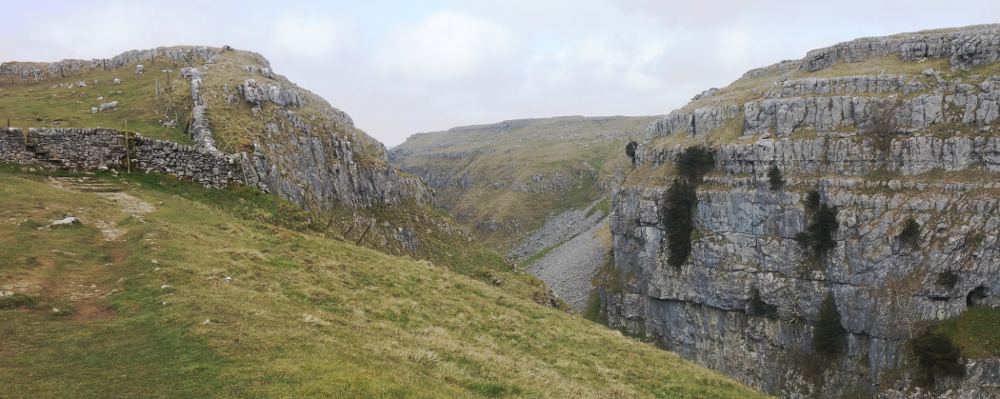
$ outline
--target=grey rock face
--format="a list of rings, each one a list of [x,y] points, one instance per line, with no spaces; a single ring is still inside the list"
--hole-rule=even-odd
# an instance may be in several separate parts
[[[810,51],[802,62],[801,69],[812,72],[832,66],[839,61],[850,63],[859,62],[868,58],[899,54],[902,61],[912,62],[924,59],[950,57],[951,69],[968,69],[970,66],[996,62],[1000,59],[1000,29],[995,25],[982,25],[944,31],[929,32],[883,37],[862,38],[825,48]]]
[[[661,137],[682,132],[688,132],[690,136],[694,130],[694,114],[682,113],[680,114],[673,114],[658,120],[651,123],[644,133],[648,137],[654,138]]]
[[[249,103],[256,105],[263,101],[269,101],[280,106],[293,106],[300,107],[305,105],[305,97],[296,90],[292,89],[287,90],[278,85],[263,83],[258,84],[254,79],[248,79],[244,83],[237,87],[237,91],[242,94],[245,100]]]
[[[740,107],[735,105],[724,107],[708,107],[696,109],[694,113],[694,128],[692,132],[689,132],[689,136],[698,137],[705,135],[708,132],[724,124],[728,120],[735,117],[740,112]]]
[[[184,67],[180,69],[178,74],[178,78],[200,79],[204,79],[205,73],[195,68],[191,67]]]
[[[614,195],[611,227],[616,266],[635,280],[625,295],[602,293],[610,324],[660,338],[673,351],[762,390],[785,397],[814,394],[830,398],[858,389],[874,391],[881,381],[883,369],[899,367],[906,358],[901,345],[921,322],[955,317],[965,310],[973,292],[980,306],[1000,306],[1000,273],[993,265],[1000,263],[1000,227],[994,181],[926,183],[911,181],[904,177],[938,168],[959,172],[976,163],[1000,173],[995,140],[984,138],[935,139],[922,136],[895,143],[888,160],[881,160],[868,148],[842,140],[762,140],[752,144],[732,144],[717,149],[717,166],[730,174],[707,179],[699,194],[695,225],[698,233],[689,262],[678,269],[666,264],[668,253],[662,219],[664,187],[618,189]],[[792,369],[775,367],[796,354],[811,352],[810,342],[820,303],[830,293],[834,295],[844,328],[850,333],[848,352],[820,388]],[[840,208],[836,247],[819,266],[803,266],[803,252],[793,239],[809,223],[800,192],[816,187],[824,202]],[[765,176],[770,165],[805,175],[844,176],[837,178],[791,179],[784,190],[771,191]],[[905,218],[912,217],[924,227],[916,250],[896,239]],[[882,182],[852,177],[892,164],[905,175],[901,180]],[[754,291],[767,303],[778,307],[778,319],[747,316]],[[954,384],[965,394],[994,375],[984,371]],[[937,274],[947,270],[957,271],[961,277],[953,289],[937,285]],[[972,243],[969,232],[984,232],[983,242]],[[975,388],[983,392],[998,393],[996,388]],[[751,177],[732,177],[732,173],[748,173]]]
[[[791,80],[780,82],[775,82],[776,90],[765,92],[765,98],[780,98],[810,96],[824,96],[834,94],[851,94],[900,92],[907,94],[920,91],[926,88],[924,84],[907,75],[859,75],[830,78],[811,78]]]
[[[703,98],[707,98],[713,96],[717,93],[719,89],[717,88],[711,88],[707,90],[706,90],[692,98],[691,101],[695,101],[699,100]]]

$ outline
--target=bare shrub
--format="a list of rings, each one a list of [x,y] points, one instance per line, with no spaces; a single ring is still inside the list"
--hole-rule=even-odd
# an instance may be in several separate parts
[[[887,98],[872,98],[867,107],[868,125],[864,132],[873,137],[875,148],[885,153],[889,151],[893,137],[899,134],[902,126],[902,120],[906,106],[905,102],[901,99],[897,97],[889,97]]]

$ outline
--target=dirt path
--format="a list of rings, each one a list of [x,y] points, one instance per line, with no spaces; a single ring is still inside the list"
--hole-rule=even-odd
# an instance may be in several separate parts
[[[101,267],[126,260],[124,250],[119,243],[127,231],[114,221],[105,219],[118,219],[104,211],[102,216],[85,211],[72,213],[84,225],[98,228],[104,234],[104,240],[112,244],[100,246],[110,254],[109,264],[91,264],[84,263],[85,267],[72,272],[61,271],[57,264],[61,259],[72,262],[83,255],[60,249],[53,249],[33,257],[34,266],[0,276],[0,295],[9,295],[17,293],[33,296],[66,298],[72,305],[72,318],[85,321],[111,317],[110,311],[97,303],[96,300],[112,295],[119,290],[100,286]],[[47,185],[72,192],[91,193],[105,197],[112,207],[126,214],[139,216],[155,212],[155,207],[120,190],[103,180],[85,177],[49,177],[46,181]],[[57,307],[47,310],[54,312],[63,312]]]
[[[109,184],[102,180],[85,177],[48,177],[47,184],[51,186],[73,192],[92,193],[105,197],[110,201],[122,212],[134,215],[144,215],[154,212],[155,208],[150,204],[126,193]],[[102,231],[107,241],[119,241],[124,234],[126,230],[118,228],[116,223],[87,217],[86,215],[77,216],[84,225],[88,225],[96,227]]]

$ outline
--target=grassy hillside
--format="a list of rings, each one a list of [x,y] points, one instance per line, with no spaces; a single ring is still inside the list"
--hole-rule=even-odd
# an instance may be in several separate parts
[[[541,226],[549,215],[572,209],[582,209],[601,197],[631,167],[623,149],[630,139],[641,139],[639,133],[658,117],[620,117],[565,117],[531,120],[529,124],[500,133],[494,129],[501,124],[461,128],[412,136],[406,142],[391,150],[393,161],[405,171],[426,177],[425,173],[450,176],[457,180],[464,176],[472,183],[465,188],[457,184],[435,188],[439,202],[449,208],[461,225],[470,229],[475,237],[492,248],[508,250],[520,241],[519,233],[529,233]],[[476,227],[477,222],[501,227],[496,231]]]
[[[26,128],[33,127],[100,127],[121,128],[123,120],[127,120],[129,130],[137,131],[145,136],[187,144],[192,143],[184,133],[184,125],[190,114],[190,109],[171,107],[170,99],[176,95],[191,94],[186,80],[177,79],[178,70],[186,65],[161,57],[155,61],[149,60],[130,64],[123,68],[106,71],[102,69],[69,71],[55,77],[44,75],[46,79],[36,82],[16,82],[0,79],[0,107],[3,111],[0,121],[6,128],[8,119],[11,126]],[[117,101],[119,105],[117,109],[91,114],[91,108],[110,101]],[[143,64],[147,72],[140,75],[134,74],[136,64]],[[170,85],[167,85],[168,74],[160,71],[166,69],[174,70],[169,75]],[[115,87],[112,81],[117,77],[123,82]],[[175,121],[174,126],[163,126],[169,120]],[[159,97],[156,92],[157,84],[162,89]],[[79,81],[84,81],[86,87],[77,86]]]
[[[281,75],[263,71],[271,65],[261,54],[240,50],[209,49],[219,55],[210,63],[188,51],[183,59],[171,60],[166,52],[190,47],[158,48],[158,56],[128,63],[118,69],[90,68],[91,63],[66,61],[54,64],[12,62],[0,65],[0,72],[8,73],[16,67],[38,67],[43,70],[38,81],[8,76],[0,81],[0,109],[13,127],[124,127],[150,137],[192,145],[186,125],[192,118],[191,78],[177,78],[182,67],[196,67],[205,74],[199,90],[211,131],[218,148],[227,153],[252,150],[253,144],[288,177],[301,166],[288,162],[303,158],[294,146],[285,146],[306,136],[321,141],[329,164],[349,162],[360,167],[386,167],[383,145],[352,125],[348,116],[315,94],[297,86]],[[289,230],[308,231],[394,254],[405,254],[455,267],[465,267],[472,262],[487,263],[494,268],[507,267],[500,256],[467,239],[467,235],[455,226],[449,215],[432,204],[418,203],[411,198],[399,206],[377,205],[356,210],[337,200],[322,203],[307,194],[304,203],[307,213],[287,204],[246,216],[255,221],[279,222]],[[257,106],[247,103],[236,87],[252,78],[259,84],[279,85],[305,96],[305,105],[284,107],[265,101]],[[401,227],[412,232],[416,248],[409,247],[392,236]],[[340,140],[348,142],[350,160],[342,160],[330,156],[340,145]],[[91,113],[91,107],[118,100],[118,109]],[[86,65],[78,68],[66,67],[52,76],[48,71],[54,65]],[[161,178],[157,184],[174,185],[173,179]],[[144,65],[146,72],[140,75],[134,73],[138,64]],[[111,84],[114,78],[122,79],[120,86]],[[267,130],[268,123],[283,128]],[[376,226],[367,231],[363,226]],[[304,186],[310,182],[295,182]]]
[[[532,302],[538,281],[524,274],[472,264],[460,272],[428,262],[384,254],[343,242],[293,230],[262,216],[279,214],[286,202],[251,190],[207,190],[189,183],[161,184],[157,176],[45,176],[2,165],[0,179],[4,208],[0,224],[0,289],[17,294],[0,297],[0,397],[695,397],[757,397],[761,396],[717,374],[679,359],[676,355],[620,336],[619,332]],[[44,226],[71,214],[83,220],[82,225],[50,230]]]

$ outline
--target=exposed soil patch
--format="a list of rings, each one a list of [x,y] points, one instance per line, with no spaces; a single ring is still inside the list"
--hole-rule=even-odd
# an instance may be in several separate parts
[[[102,320],[110,318],[113,316],[109,309],[91,302],[83,302],[78,305],[74,311],[73,318],[75,320],[87,322],[86,321]]]
[[[119,190],[113,186],[102,180],[85,177],[50,177],[45,181],[50,186],[74,192],[94,193],[110,200],[120,211],[133,215],[142,215],[154,212],[155,208],[150,204],[140,199]],[[127,232],[123,229],[118,228],[116,222],[106,221],[82,215],[78,217],[83,224],[93,226],[101,230],[107,241],[118,241]]]

